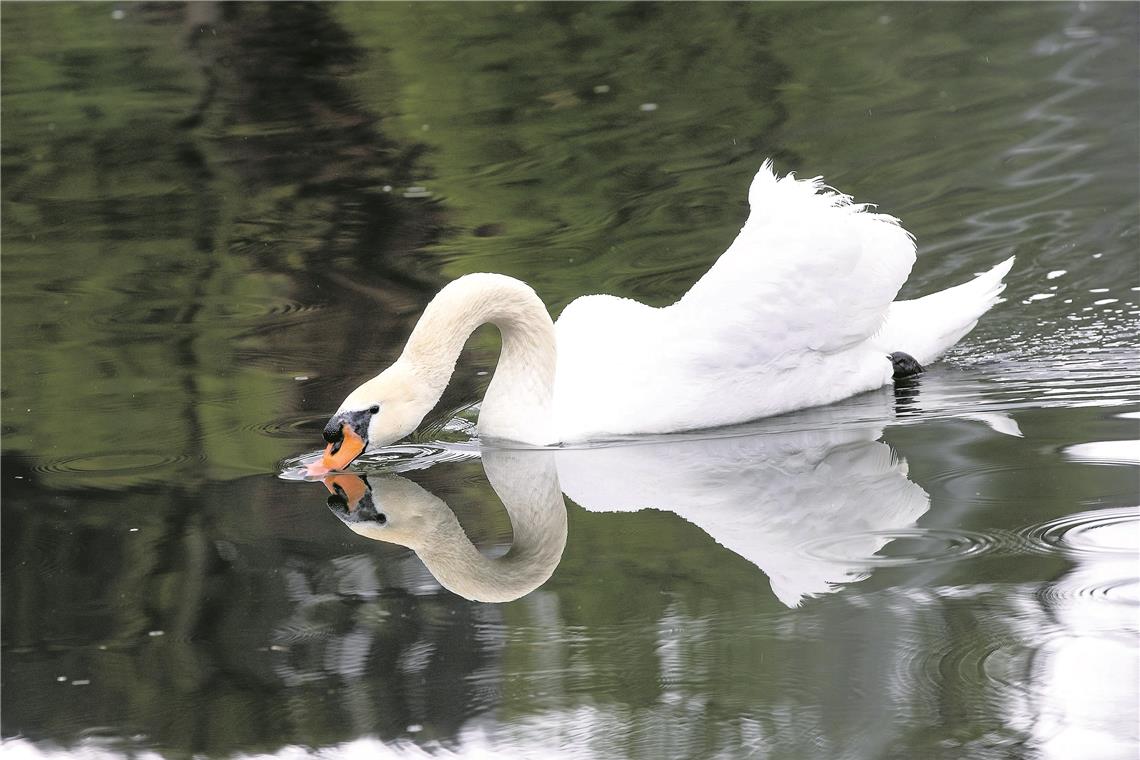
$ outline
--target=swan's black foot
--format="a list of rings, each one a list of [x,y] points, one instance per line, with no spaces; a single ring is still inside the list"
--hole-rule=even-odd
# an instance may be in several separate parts
[[[897,379],[913,377],[924,372],[924,368],[909,354],[902,352],[894,352],[887,357],[891,360],[893,369],[893,379]]]

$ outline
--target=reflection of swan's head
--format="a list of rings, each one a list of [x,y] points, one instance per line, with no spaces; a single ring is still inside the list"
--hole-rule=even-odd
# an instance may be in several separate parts
[[[445,503],[412,482],[397,476],[384,477],[377,480],[375,489],[366,479],[356,475],[344,474],[326,477],[323,481],[330,492],[327,502],[329,507],[352,531],[366,538],[400,545],[417,551],[434,534],[446,530],[455,519],[454,515]]]
[[[483,459],[493,488],[502,500],[512,524],[513,540],[509,551],[501,557],[486,557],[472,544],[449,505],[411,481],[395,475],[374,478],[373,483],[351,473],[325,477],[324,482],[330,493],[327,506],[354,532],[366,538],[397,544],[412,549],[442,586],[466,598],[479,601],[502,602],[517,599],[538,587],[550,577],[562,556],[567,531],[565,506],[549,452],[532,452],[536,457],[516,452],[488,453]]]
[[[398,441],[413,432],[422,420],[425,413],[434,405],[435,397],[425,393],[425,384],[402,361],[398,361],[383,372],[359,386],[346,399],[324,428],[323,435],[328,444],[320,465],[315,465],[311,472],[318,475],[333,470],[342,470],[368,447],[378,448]]]

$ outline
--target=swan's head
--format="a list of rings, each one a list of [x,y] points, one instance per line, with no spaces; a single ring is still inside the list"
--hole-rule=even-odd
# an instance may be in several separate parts
[[[424,398],[423,385],[406,366],[398,362],[355,389],[344,401],[322,431],[327,444],[321,463],[310,468],[310,474],[320,475],[333,470],[342,470],[369,447],[378,448],[396,442],[413,432],[434,404],[434,399]]]

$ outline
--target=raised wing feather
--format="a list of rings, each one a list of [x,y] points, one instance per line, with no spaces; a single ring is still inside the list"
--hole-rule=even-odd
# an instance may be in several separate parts
[[[792,174],[778,179],[767,161],[754,178],[749,192],[750,216],[736,240],[713,267],[673,308],[703,328],[694,334],[708,348],[696,352],[715,364],[778,366],[803,363],[805,351],[829,354],[844,351],[864,342],[881,327],[888,308],[907,277],[915,259],[914,241],[893,217],[867,211],[867,206],[824,186],[822,179],[796,180]]]

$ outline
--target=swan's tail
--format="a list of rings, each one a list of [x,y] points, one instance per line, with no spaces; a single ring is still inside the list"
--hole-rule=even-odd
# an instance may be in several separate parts
[[[979,318],[1001,300],[999,296],[1005,288],[1004,278],[1013,265],[1014,257],[1010,257],[990,270],[963,284],[914,300],[893,302],[890,306],[884,324],[872,339],[874,345],[887,353],[901,351],[911,355],[922,365],[933,362],[974,328]]]

